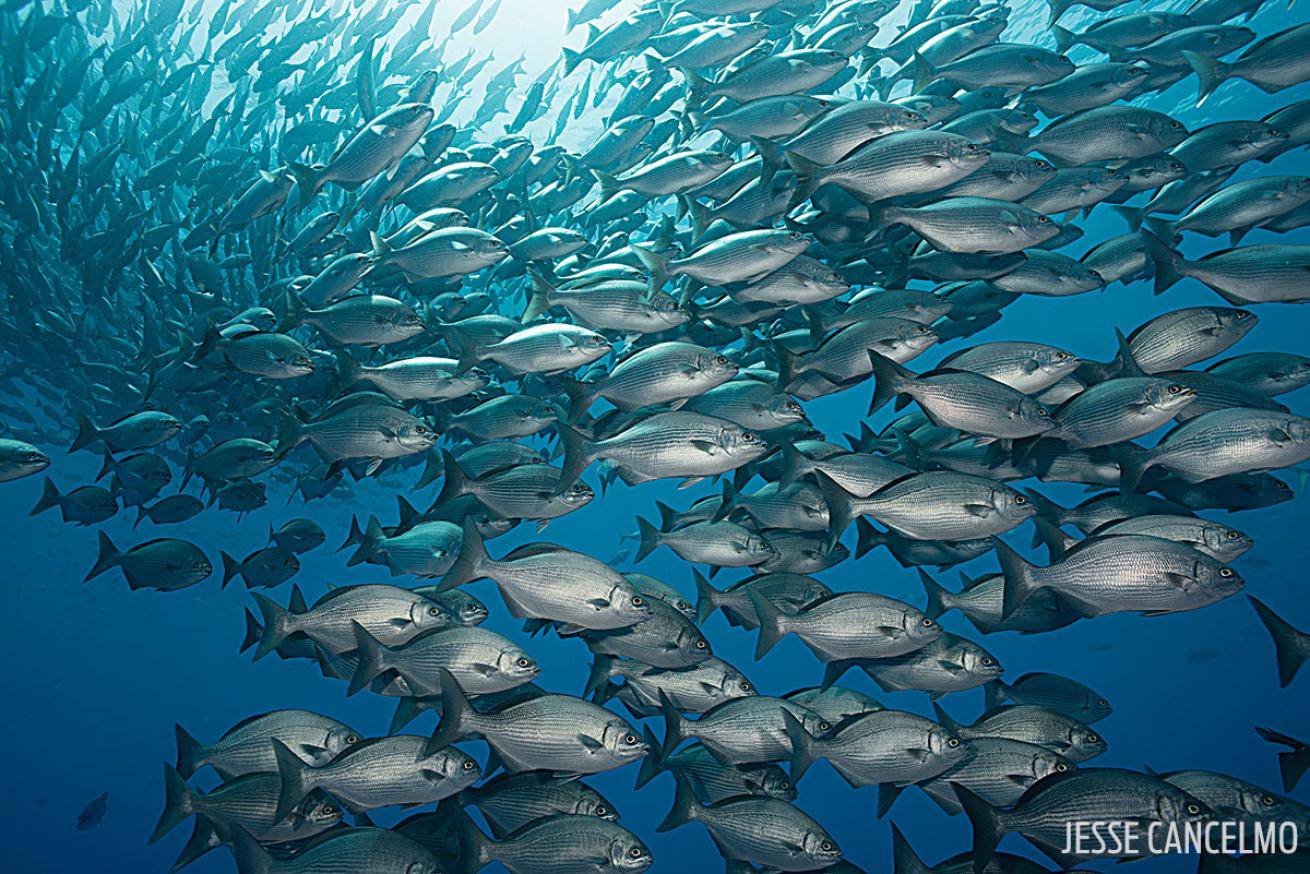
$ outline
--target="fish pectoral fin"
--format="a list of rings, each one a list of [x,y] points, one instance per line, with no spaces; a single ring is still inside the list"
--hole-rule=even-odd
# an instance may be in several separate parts
[[[718,445],[711,441],[692,439],[689,444],[698,451],[709,454],[713,454],[717,450]]]
[[[1277,446],[1285,446],[1292,442],[1292,437],[1283,428],[1271,428],[1267,434],[1268,439]]]
[[[993,514],[995,509],[992,505],[983,503],[970,503],[964,505],[965,511],[974,516],[981,518],[986,518]]]
[[[1165,573],[1164,578],[1170,585],[1180,589],[1187,589],[1195,582],[1194,578],[1185,574],[1175,573]]]
[[[604,743],[595,738],[585,734],[580,734],[576,737],[582,745],[589,751],[594,753],[604,749]]]
[[[482,663],[472,663],[467,666],[469,670],[487,677],[494,676],[497,672],[497,668],[493,665]]]
[[[598,598],[589,599],[586,603],[598,610],[602,610],[610,606],[611,602],[610,600],[598,597]]]
[[[1004,777],[1008,781],[1025,788],[1029,787],[1034,782],[1034,778],[1030,775],[1018,774],[1009,774]]]
[[[704,481],[705,477],[691,477],[683,480],[676,488],[680,490],[692,487]]]
[[[931,754],[930,750],[922,748],[907,748],[906,753],[919,762],[925,762],[930,758]]]
[[[959,675],[965,671],[964,667],[956,663],[945,660],[938,660],[938,666],[942,669],[954,675]]]
[[[430,769],[420,769],[421,776],[426,780],[433,783],[443,781],[446,779],[445,775],[437,771]]]
[[[373,476],[381,466],[383,459],[379,457],[370,458],[364,472],[365,476]]]

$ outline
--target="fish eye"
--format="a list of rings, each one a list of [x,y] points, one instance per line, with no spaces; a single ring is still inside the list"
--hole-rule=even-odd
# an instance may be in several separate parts
[[[608,813],[608,809],[603,805],[597,805],[595,811],[595,815],[603,817]]]
[[[347,735],[346,742],[348,745],[352,745],[358,742],[359,738],[355,735]]]
[[[1179,393],[1182,389],[1181,385],[1175,384],[1171,384],[1167,389],[1170,394],[1175,394]]]
[[[1263,804],[1267,806],[1271,806],[1275,804],[1275,799],[1270,796],[1264,796],[1261,800]]]
[[[1089,732],[1086,737],[1087,742],[1092,743],[1098,743],[1100,740],[1099,736],[1094,733]]]
[[[1051,220],[1048,216],[1040,215],[1037,220],[1039,224],[1050,224]]]
[[[728,364],[728,357],[720,355],[715,358],[715,362],[720,365]]]
[[[696,648],[701,650],[705,649],[707,645],[705,640],[701,639],[696,642]]]
[[[1235,574],[1232,569],[1227,567],[1222,567],[1219,571],[1220,576],[1226,578],[1231,577]]]
[[[1055,772],[1063,772],[1067,770],[1067,766],[1063,763],[1057,763],[1055,767]]]
[[[928,617],[924,617],[921,624],[925,627],[931,627],[935,624],[932,619]]]
[[[821,731],[826,731],[831,728],[830,724],[826,721],[821,720],[818,724],[818,729]]]
[[[826,841],[821,843],[821,850],[826,852],[833,851],[833,845],[829,842]]]
[[[1191,815],[1198,815],[1200,812],[1200,808],[1197,804],[1192,803],[1187,805],[1186,810]]]
[[[1014,503],[1017,505],[1023,505],[1027,503],[1027,497],[1023,495],[1019,494],[1014,496]]]
[[[1039,417],[1048,418],[1050,414],[1045,408],[1038,407],[1037,414]]]
[[[744,432],[742,436],[743,441],[749,443],[755,442],[758,438],[751,432]]]
[[[1181,129],[1182,126],[1180,122],[1173,120],[1170,124],[1171,129]]]
[[[439,616],[440,612],[439,608],[434,606],[428,609],[428,614],[431,616]]]
[[[643,855],[642,850],[638,847],[634,847],[630,849],[629,854],[632,858],[639,858]]]
[[[741,684],[742,690],[748,692],[753,690],[753,687],[751,683],[746,681]]]
[[[530,664],[530,662],[526,657],[522,657],[517,660],[518,667],[527,668]]]
[[[677,609],[682,610],[691,609],[691,605],[687,602],[680,599],[675,605]]]
[[[1062,352],[1057,352],[1055,356],[1057,360],[1065,360],[1069,358],[1069,354],[1061,351]]]
[[[1275,480],[1275,488],[1281,490],[1289,490],[1289,486],[1285,483],[1279,480]]]
[[[1102,698],[1097,701],[1099,706],[1108,706],[1109,702],[1106,699]]]
[[[947,741],[947,745],[952,748],[958,747],[960,743],[960,739],[953,737]]]
[[[985,655],[981,660],[981,664],[984,666],[990,666],[994,664],[994,659]]]
[[[966,147],[967,150],[971,152],[976,152],[979,150],[979,146],[974,143],[969,143]]]
[[[637,743],[637,739],[635,735],[631,734],[627,734],[624,738],[624,743],[628,745],[634,745]]]
[[[324,814],[329,815],[334,815],[337,811],[336,807],[331,804],[326,804],[322,809]]]
[[[632,604],[635,606],[641,606],[645,603],[643,598],[635,594],[632,599]]]
[[[476,766],[472,760],[465,760],[462,765],[463,770],[468,771],[472,770]]]
[[[1237,531],[1227,531],[1226,538],[1230,540],[1237,540],[1240,536]]]

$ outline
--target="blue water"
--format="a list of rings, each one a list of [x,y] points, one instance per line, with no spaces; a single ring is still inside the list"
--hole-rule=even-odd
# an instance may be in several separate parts
[[[364,693],[351,699],[308,662],[267,659],[255,665],[238,653],[249,596],[238,583],[220,592],[217,577],[181,593],[130,592],[117,571],[81,584],[95,556],[95,531],[63,525],[54,513],[27,517],[40,492],[40,477],[0,485],[0,578],[5,592],[0,634],[9,657],[0,673],[3,852],[0,870],[22,874],[165,871],[185,841],[190,826],[179,828],[153,847],[144,844],[162,807],[161,762],[173,760],[173,722],[207,742],[250,714],[297,706],[329,713],[372,735],[385,734],[394,702]],[[1288,690],[1277,687],[1271,642],[1243,597],[1199,611],[1157,618],[1115,615],[1035,637],[981,636],[956,613],[944,618],[947,629],[981,642],[1005,664],[1009,680],[1038,669],[1066,674],[1100,691],[1115,708],[1097,727],[1111,746],[1095,766],[1214,769],[1279,789],[1275,749],[1255,736],[1254,724],[1310,737],[1310,677],[1304,673]],[[287,505],[283,486],[271,484],[269,506],[241,519],[213,510],[166,532],[201,544],[217,563],[219,548],[240,557],[265,544],[268,527],[307,514],[329,531],[328,545],[303,557],[298,583],[312,602],[329,585],[383,580],[377,567],[346,568],[336,548],[354,515],[394,520],[395,474],[382,483],[361,482],[352,499]],[[1127,330],[1168,309],[1221,302],[1200,284],[1187,279],[1158,299],[1144,282],[1068,299],[1024,298],[1006,309],[1002,322],[967,342],[1025,338],[1056,344],[1086,358],[1105,360],[1114,354],[1113,326]],[[1309,493],[1293,502],[1229,518],[1258,544],[1239,563],[1249,588],[1300,628],[1310,627],[1305,570],[1310,561]],[[720,860],[704,829],[694,824],[663,835],[653,832],[672,799],[672,780],[664,775],[634,794],[634,767],[590,778],[655,853],[655,873],[721,871]],[[853,790],[823,763],[801,781],[798,804],[830,830],[851,861],[870,871],[890,871],[890,829],[874,817],[875,789]],[[638,513],[653,517],[655,500],[683,507],[715,487],[679,491],[657,482],[632,489],[616,483],[605,497],[548,527],[545,539],[607,559]],[[779,694],[818,682],[822,667],[797,639],[788,637],[758,664],[753,658],[754,637],[714,616],[705,627],[717,654],[742,668],[764,693]],[[1255,118],[1310,93],[1304,86],[1270,98],[1242,82],[1228,83],[1202,112],[1191,108],[1194,78],[1149,101],[1191,126],[1223,117]],[[890,815],[929,864],[967,849],[970,831],[964,817],[949,817],[913,788],[899,800]],[[917,576],[878,550],[818,575],[835,590],[868,589],[922,604]],[[1310,349],[1310,307],[1256,307],[1261,323],[1233,352]],[[549,636],[525,643],[543,669],[541,686],[576,694],[585,682],[590,658],[582,643]],[[865,387],[805,405],[816,426],[832,437],[856,429],[869,396]],[[52,449],[52,474],[61,487],[91,481],[100,463],[90,452],[71,457]],[[693,594],[689,567],[662,548],[636,567]],[[884,694],[854,671],[843,681],[895,707],[931,715],[923,693]],[[470,587],[493,611],[486,627],[522,639],[489,582]],[[109,812],[97,830],[75,831],[78,810],[109,789]],[[1083,224],[1088,233],[1076,253],[1123,228],[1103,207]],[[950,694],[942,703],[957,718],[970,721],[982,711],[982,692]],[[1305,11],[1270,7],[1253,25],[1262,35],[1306,18]],[[152,537],[148,523],[134,533],[125,512],[102,527],[120,546]],[[1256,168],[1261,173],[1310,173],[1304,151]],[[1195,859],[1158,859],[1133,865],[1141,873],[1194,871]],[[1014,16],[1020,33],[1040,30],[1046,7],[1021,3]],[[219,849],[192,866],[194,874],[233,871],[230,854]],[[489,545],[494,557],[539,536],[526,526]],[[1066,505],[1085,497],[1079,486],[1043,485],[1042,492]],[[419,507],[432,499],[436,487],[411,493],[412,471],[398,489]],[[1279,398],[1296,412],[1310,414],[1310,389]],[[957,342],[930,351],[912,364],[921,371],[961,345]],[[990,554],[960,569],[972,576],[996,568]],[[503,33],[505,59],[517,53],[521,27]],[[1194,663],[1187,652],[1205,647],[1223,652],[1214,661]],[[424,713],[406,731],[428,733],[436,717]],[[1027,525],[1006,539],[1026,551]],[[1089,19],[1077,11],[1062,22],[1078,30]],[[1009,837],[1002,848],[1029,854],[1021,839]],[[1245,243],[1272,242],[1272,235],[1257,230]],[[728,570],[715,581],[720,586],[744,574]],[[1310,779],[1293,796],[1310,803]],[[879,428],[892,414],[887,410],[870,423]],[[554,56],[533,43],[533,58]],[[539,37],[554,46],[558,28]],[[484,745],[467,744],[481,758]]]

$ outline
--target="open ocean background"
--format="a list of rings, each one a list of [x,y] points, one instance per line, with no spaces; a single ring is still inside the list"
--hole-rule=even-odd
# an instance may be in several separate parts
[[[149,848],[145,843],[162,806],[161,762],[174,760],[173,723],[208,742],[248,715],[293,706],[330,714],[373,736],[386,732],[394,701],[366,694],[350,698],[308,662],[267,659],[255,665],[238,653],[249,596],[239,582],[220,592],[218,572],[202,585],[178,593],[132,592],[116,571],[83,586],[81,579],[96,557],[96,529],[64,525],[56,512],[28,518],[42,488],[40,475],[0,486],[0,579],[4,589],[0,636],[8,656],[0,681],[3,790],[0,794],[0,871],[22,874],[165,872],[187,837],[189,824]],[[1286,689],[1278,689],[1271,641],[1243,596],[1200,611],[1156,618],[1115,615],[1038,636],[979,636],[957,612],[945,617],[945,627],[979,641],[1002,660],[1010,681],[1030,671],[1054,671],[1083,681],[1109,698],[1115,712],[1096,726],[1110,744],[1095,766],[1214,769],[1279,790],[1276,749],[1255,736],[1255,724],[1310,737],[1310,671]],[[240,557],[266,544],[268,526],[309,515],[328,532],[328,545],[303,556],[297,581],[311,602],[331,584],[383,581],[387,575],[376,566],[345,567],[346,553],[336,553],[353,516],[394,520],[394,492],[426,507],[440,484],[412,493],[413,471],[353,485],[350,497],[287,505],[286,486],[270,482],[268,506],[242,518],[212,510],[167,532],[201,545],[218,566],[219,548]],[[1024,298],[1007,308],[1002,321],[967,342],[1024,339],[1053,343],[1085,358],[1107,360],[1115,354],[1114,326],[1127,331],[1165,310],[1222,301],[1191,279],[1157,298],[1145,282],[1065,299]],[[1299,494],[1297,500],[1229,519],[1256,539],[1256,548],[1236,562],[1254,593],[1298,627],[1310,627],[1310,475],[1293,471],[1284,477]],[[495,557],[524,542],[544,538],[607,560],[639,514],[654,519],[657,499],[682,507],[718,488],[708,483],[681,493],[665,482],[629,488],[618,482],[606,494],[537,535],[529,524],[490,544]],[[656,873],[720,871],[723,866],[704,828],[694,824],[660,835],[653,830],[670,806],[673,782],[666,774],[634,794],[635,766],[589,778],[654,852]],[[889,824],[875,819],[875,788],[854,791],[822,763],[802,781],[798,804],[831,831],[851,861],[871,872],[891,871]],[[555,60],[562,45],[581,45],[583,30],[564,36],[564,0],[506,0],[494,23],[477,38],[480,51],[494,46],[498,64],[525,53],[529,79]],[[795,637],[787,637],[760,663],[753,661],[754,635],[730,627],[718,613],[705,626],[717,654],[742,668],[763,693],[780,694],[819,682],[822,667]],[[1310,94],[1305,85],[1271,98],[1244,82],[1227,82],[1202,110],[1194,109],[1195,77],[1143,102],[1193,126],[1225,118],[1256,118]],[[923,793],[910,789],[889,814],[928,864],[968,849],[970,829],[964,816],[947,817]],[[922,605],[918,575],[877,550],[817,576],[836,590],[869,589]],[[1261,322],[1231,353],[1273,350],[1310,353],[1310,307],[1255,306]],[[585,682],[591,657],[582,643],[548,636],[525,644],[543,668],[540,685],[577,694]],[[856,431],[868,400],[868,385],[805,405],[815,424],[831,437]],[[99,469],[99,455],[46,447],[54,460],[48,472],[62,488],[91,480]],[[694,594],[689,566],[662,548],[635,568]],[[873,694],[886,705],[932,715],[923,692],[884,694],[855,670],[843,682]],[[1074,255],[1123,230],[1123,222],[1102,206],[1084,224],[1086,238],[1066,251]],[[492,609],[486,627],[523,640],[489,581],[469,588]],[[1267,5],[1252,25],[1261,36],[1307,20],[1310,11]],[[1310,173],[1310,159],[1300,149],[1267,165],[1244,166],[1233,181],[1258,173]],[[1012,35],[1044,31],[1045,3],[1013,3]],[[109,811],[98,829],[78,833],[75,818],[86,803],[108,789]],[[970,722],[983,710],[982,691],[944,697],[945,710]],[[1132,874],[1195,871],[1195,858],[1135,862]],[[120,545],[145,539],[125,511],[102,527]],[[187,869],[195,874],[234,871],[230,854],[220,849]],[[1041,491],[1066,506],[1086,498],[1083,487],[1051,484]],[[565,141],[581,147],[594,138],[599,113],[589,113]],[[930,350],[911,366],[920,372],[962,345],[958,340]],[[1310,388],[1279,399],[1301,415],[1310,414]],[[1072,31],[1101,16],[1079,7],[1061,20]],[[442,0],[434,27],[442,27],[467,4]],[[996,569],[990,555],[959,568],[972,576]],[[1027,555],[1031,524],[1005,538]],[[429,733],[437,718],[426,712],[405,731]],[[747,574],[728,569],[713,581],[720,587]],[[1002,849],[1030,854],[1024,841],[1010,836]],[[1272,234],[1255,230],[1244,243],[1270,242]],[[467,33],[451,43],[456,56],[469,46]],[[1310,242],[1310,233],[1285,234],[1283,242]],[[1182,251],[1195,256],[1200,238],[1189,237]],[[1293,796],[1310,803],[1310,779]],[[400,819],[393,811],[379,811],[380,825]],[[871,422],[877,429],[893,415],[888,408]],[[933,575],[957,588],[955,571]],[[1193,657],[1199,650],[1219,651],[1210,661]],[[471,99],[456,120],[477,109]],[[481,761],[486,746],[469,744]]]

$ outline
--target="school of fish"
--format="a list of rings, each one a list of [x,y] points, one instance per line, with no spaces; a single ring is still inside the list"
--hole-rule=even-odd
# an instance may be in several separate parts
[[[0,213],[3,270],[0,481],[47,473],[38,506],[82,527],[132,512],[141,535],[118,544],[102,531],[86,583],[165,591],[239,579],[251,592],[243,652],[307,661],[346,691],[395,700],[390,734],[372,739],[330,716],[294,709],[254,715],[219,737],[195,738],[180,725],[155,841],[192,822],[173,871],[223,846],[243,874],[476,871],[494,862],[517,874],[641,871],[657,864],[641,835],[683,827],[707,830],[729,871],[861,871],[803,806],[805,772],[826,760],[896,847],[869,870],[1014,874],[1051,869],[996,848],[1015,832],[1064,871],[1089,859],[1061,851],[1066,820],[1297,822],[1310,841],[1310,807],[1233,775],[1098,767],[1107,699],[1038,663],[1002,666],[979,640],[993,633],[1041,634],[1117,612],[1156,615],[1207,608],[1248,585],[1231,563],[1253,546],[1252,534],[1209,516],[1292,500],[1280,471],[1310,459],[1310,422],[1278,399],[1310,383],[1308,350],[1241,352],[1242,340],[1310,294],[1310,247],[1283,238],[1310,223],[1310,100],[1282,95],[1310,79],[1310,25],[1285,26],[1264,0],[1197,0],[1173,8],[1111,0],[1060,0],[1023,7],[990,0],[588,0],[569,12],[570,48],[536,77],[476,46],[501,0],[449,5],[411,0],[8,2],[3,5]],[[395,519],[366,518],[331,537],[378,574],[369,585],[292,579],[330,535],[309,517],[291,520],[250,556],[166,536],[169,525],[227,509],[241,517],[282,492],[293,502],[350,501],[349,481],[381,476],[398,483]],[[1067,297],[1134,282],[1148,298],[1194,279],[1216,299],[1125,326],[1109,362],[1027,338],[973,341],[1022,296]],[[494,541],[521,524],[546,525],[616,490],[670,478],[690,488],[684,503],[612,522],[619,554],[575,551],[544,540],[505,550]],[[790,634],[814,653],[812,687],[762,688],[715,653],[701,626],[718,611],[764,655]],[[973,823],[973,847],[930,867],[885,820],[910,786]],[[824,571],[882,547],[923,584],[925,606],[821,582]],[[1221,116],[1192,129],[1141,100],[1177,85],[1203,107],[1215,91],[1283,96],[1264,119]],[[626,821],[584,778],[619,767],[673,799],[663,822]],[[1249,620],[1268,630],[1283,687],[1310,657],[1310,635],[1255,595]],[[849,391],[869,415],[840,443],[813,428],[805,403]],[[590,650],[589,676],[545,677],[533,654],[553,636]],[[1203,873],[1310,871],[1307,855],[1201,859]],[[892,709],[841,681],[853,668],[883,690],[926,692],[933,716]],[[1280,750],[1285,794],[1310,766],[1308,740],[1259,727]],[[52,461],[51,446],[104,457],[95,482],[71,482]],[[989,709],[971,723],[950,715],[949,693],[985,686]],[[688,565],[683,580],[656,580],[635,568],[663,547]],[[1079,220],[1098,208],[1126,224],[1121,235],[1086,241]],[[1096,494],[1069,508],[1041,493],[1044,482],[1085,483]],[[993,569],[954,591],[940,572],[984,555]],[[1048,553],[1040,563],[1001,538],[1019,528]],[[428,806],[387,829],[369,814],[397,806]],[[481,625],[496,610],[524,622],[511,638]],[[915,370],[913,359],[940,343],[952,350],[935,370]],[[464,587],[491,581],[500,601],[489,607]],[[941,616],[961,613],[971,634],[945,632]]]

